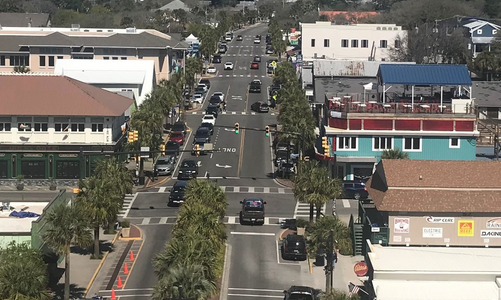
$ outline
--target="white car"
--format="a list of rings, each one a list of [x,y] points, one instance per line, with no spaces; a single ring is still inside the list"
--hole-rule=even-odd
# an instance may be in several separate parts
[[[224,97],[225,97],[224,93],[220,92],[216,92],[212,94],[212,97],[216,96],[220,96],[218,97],[222,100],[220,101],[224,101]]]
[[[234,64],[231,62],[226,62],[224,66],[224,70],[233,70],[234,68]]]
[[[197,93],[193,95],[193,102],[195,102],[201,104],[203,103],[203,99],[204,99],[203,95],[199,93]]]
[[[208,89],[207,85],[199,83],[197,87],[198,88],[203,88],[206,93]]]
[[[213,66],[209,66],[207,69],[207,73],[210,74],[216,74],[217,71],[215,67]]]
[[[261,43],[261,39],[257,38],[254,39],[254,44],[260,44]]]
[[[215,125],[216,119],[217,118],[213,115],[204,115],[202,119],[202,123],[210,123],[214,125]]]

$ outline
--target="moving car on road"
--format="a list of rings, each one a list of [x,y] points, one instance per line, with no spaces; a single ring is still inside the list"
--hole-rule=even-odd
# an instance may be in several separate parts
[[[166,155],[164,156],[160,156],[156,161],[154,167],[155,175],[158,176],[164,176],[169,175],[172,173],[176,159],[175,155]]]
[[[288,290],[284,290],[284,294],[285,294],[284,300],[316,300],[320,299],[320,291],[310,287],[304,286],[291,286]]]
[[[214,129],[213,131],[214,127],[214,124],[205,122],[201,124],[200,128],[207,128],[209,131],[212,136],[214,131]]]
[[[261,57],[259,56],[255,56],[253,60],[255,62],[259,62],[257,63],[261,62]]]
[[[254,80],[250,83],[249,92],[256,93],[261,93],[261,81],[256,79],[257,80]]]
[[[232,70],[234,69],[234,65],[233,62],[226,62],[224,65],[224,70]]]
[[[242,206],[239,216],[240,224],[250,223],[251,224],[264,224],[265,212],[265,206],[266,202],[260,198],[247,198],[239,202],[243,205]]]
[[[363,200],[367,199],[369,195],[364,182],[358,181],[343,181],[342,185],[343,187],[343,198],[347,198],[359,200]]]
[[[207,73],[210,74],[215,74],[217,73],[217,69],[213,66],[209,66],[207,69]]]
[[[295,234],[288,234],[282,243],[281,250],[283,259],[295,259],[306,260],[307,258],[306,240],[305,240],[304,236]]]
[[[198,143],[209,143],[210,141],[210,131],[208,128],[204,127],[199,127],[196,132],[194,139],[193,144]]]
[[[188,182],[186,181],[177,181],[173,186],[170,192],[168,204],[168,206],[177,206],[183,203],[185,198],[185,191],[188,184]]]
[[[176,155],[176,157],[179,153],[180,148],[180,144],[178,142],[172,141],[168,141],[165,145],[165,153],[169,155]]]
[[[261,36],[260,35],[256,35],[256,37],[254,39],[254,44],[260,44],[261,40]]]
[[[183,122],[177,122],[172,126],[171,133],[181,132],[185,134],[186,134],[187,128],[185,123]]]
[[[188,179],[196,179],[198,174],[198,164],[195,160],[189,159],[184,159],[181,164],[179,168],[178,177],[179,180]]]
[[[178,144],[182,145],[184,144],[185,134],[182,132],[174,132],[176,133],[171,133],[169,139],[170,141],[174,141],[180,143]]]
[[[237,39],[235,40],[239,41],[243,41],[243,36],[241,35],[237,35]]]
[[[256,102],[251,105],[251,110],[255,111],[256,112],[261,112],[265,113],[269,112],[269,107],[267,103],[260,101]]]
[[[251,67],[249,68],[254,69],[259,69],[259,63],[255,62],[252,62],[251,65]]]
[[[213,115],[216,119],[218,116],[218,112],[219,114],[220,108],[218,106],[214,105],[209,105],[206,109],[205,114],[208,115]]]
[[[211,124],[215,125],[216,118],[215,116],[211,114],[212,115],[204,115],[202,119],[202,123],[213,123]]]

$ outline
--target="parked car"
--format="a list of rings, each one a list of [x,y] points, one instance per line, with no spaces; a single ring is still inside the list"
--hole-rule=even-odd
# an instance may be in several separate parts
[[[214,129],[213,131],[214,127],[214,124],[206,122],[205,122],[200,125],[200,128],[207,128],[209,131],[212,136],[214,131]]]
[[[237,35],[237,39],[235,40],[239,41],[243,41],[243,36],[241,35]]]
[[[222,59],[221,55],[214,55],[212,61],[212,63],[221,63]]]
[[[205,114],[207,115],[211,115],[215,117],[216,119],[218,116],[218,112],[219,114],[220,108],[218,106],[214,105],[209,105],[206,109]],[[209,122],[204,120],[201,122]]]
[[[266,202],[260,198],[247,198],[239,202],[243,205],[242,206],[239,216],[240,223],[243,224],[247,223],[256,224],[264,224],[265,212],[265,206]]]
[[[209,143],[210,141],[210,131],[208,128],[204,127],[199,127],[196,132],[195,135],[193,142],[193,144],[198,143]]]
[[[210,74],[215,74],[217,73],[217,69],[213,66],[209,66],[207,69],[207,73]]]
[[[215,116],[211,114],[212,115],[204,115],[202,119],[202,123],[206,122],[207,123],[211,123],[215,125],[216,118]]]
[[[250,68],[253,69],[259,69],[259,63],[255,62],[252,62]]]
[[[193,96],[193,102],[197,103],[202,104],[204,99],[204,95],[200,93],[195,93]]]
[[[272,46],[268,47],[266,49],[266,54],[273,54],[274,52],[274,50]]]
[[[221,54],[225,54],[227,51],[227,47],[221,46],[220,45],[218,53],[219,52]]]
[[[211,85],[210,80],[207,78],[202,78],[201,80],[200,78],[199,85],[204,84],[207,88],[207,90],[210,89]]]
[[[178,178],[179,180],[186,179],[196,179],[198,174],[198,164],[195,160],[189,159],[184,159],[180,165],[179,167]]]
[[[232,70],[234,69],[234,65],[233,62],[226,62],[224,65],[224,70]]]
[[[171,133],[181,132],[185,134],[186,134],[187,128],[185,123],[183,122],[177,122],[172,126],[171,131]]]
[[[179,153],[180,148],[180,144],[178,142],[172,141],[168,141],[165,145],[165,153],[171,155],[178,155]]]
[[[284,259],[290,259],[297,260],[295,259],[303,260],[307,260],[307,254],[306,241],[304,236],[295,234],[290,234],[285,237],[282,243],[281,250],[283,260]]]
[[[345,181],[342,183],[343,189],[343,198],[347,198],[359,200],[363,200],[367,199],[369,195],[364,182],[356,181]]]
[[[194,90],[194,94],[198,94],[196,93],[200,94],[205,95],[206,93],[207,92],[205,88],[201,87],[196,87]]]
[[[209,88],[209,86],[207,86],[207,85],[203,83],[199,83],[197,87],[197,88],[201,88],[205,91],[203,92],[207,92]]]
[[[251,105],[251,110],[255,111],[256,112],[261,112],[265,113],[269,112],[269,107],[267,103],[260,101],[256,102]]]
[[[162,156],[158,157],[155,163],[154,167],[155,175],[158,176],[164,176],[169,175],[171,174],[173,170],[175,165],[176,159],[175,155],[164,155],[166,156]]]
[[[169,139],[170,141],[174,141],[180,143],[178,144],[182,145],[184,144],[185,134],[182,132],[174,132],[176,133],[171,133]]]
[[[285,294],[284,300],[316,300],[320,299],[320,297],[321,291],[315,289],[310,287],[304,286],[291,286],[288,290],[284,290],[284,296]]]
[[[177,181],[173,186],[170,192],[168,204],[168,206],[177,206],[183,203],[185,198],[185,191],[188,184],[188,182],[186,181]]]

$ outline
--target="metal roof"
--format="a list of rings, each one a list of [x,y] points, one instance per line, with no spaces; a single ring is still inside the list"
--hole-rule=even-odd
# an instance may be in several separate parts
[[[452,85],[471,86],[472,84],[468,69],[465,65],[434,64],[414,65],[388,64],[381,64],[379,67],[378,76],[382,84],[413,85],[423,85],[448,86]]]

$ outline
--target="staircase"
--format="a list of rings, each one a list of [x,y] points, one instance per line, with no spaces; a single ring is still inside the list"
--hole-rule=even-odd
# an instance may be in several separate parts
[[[349,227],[351,231],[352,244],[353,250],[353,254],[354,256],[359,255],[363,255],[363,246],[364,242],[363,231],[363,224],[356,221],[354,219],[353,215],[351,215],[349,223]]]
[[[494,145],[494,155],[497,157],[501,151],[500,134],[501,136],[501,121],[496,119],[491,118],[483,112],[478,112],[477,119],[477,128],[480,133],[479,137],[477,139],[477,145]],[[480,116],[484,116],[483,120]]]

